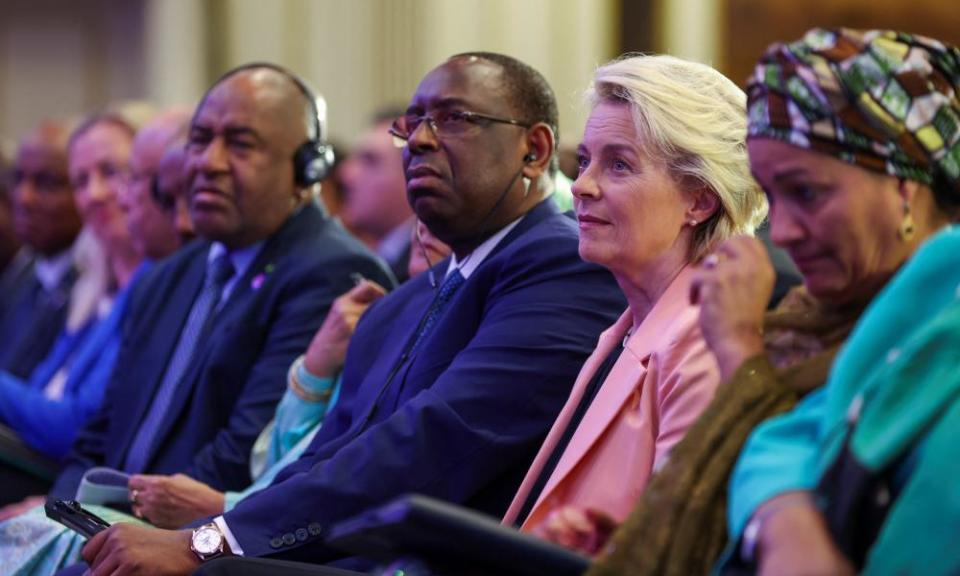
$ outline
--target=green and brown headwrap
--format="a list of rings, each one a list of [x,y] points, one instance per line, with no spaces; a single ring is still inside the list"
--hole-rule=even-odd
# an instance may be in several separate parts
[[[935,40],[899,32],[879,30],[872,31],[812,29],[799,42],[772,45],[758,63],[748,83],[748,137],[772,138],[839,158],[869,169],[935,186],[960,196],[960,50]]]

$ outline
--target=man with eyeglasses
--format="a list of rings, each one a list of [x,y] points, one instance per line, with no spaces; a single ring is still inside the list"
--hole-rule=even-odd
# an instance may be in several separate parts
[[[183,109],[172,109],[164,112],[138,132],[130,162],[131,171],[128,184],[120,198],[120,206],[125,211],[128,227],[136,233],[130,235],[137,251],[150,260],[160,260],[176,251],[180,246],[183,240],[175,225],[174,213],[176,197],[185,195],[181,191],[173,190],[170,199],[166,195],[156,198],[162,160],[167,153],[180,153],[181,161],[167,168],[174,171],[180,188],[185,188],[185,182],[182,177],[183,170],[182,151],[190,118],[190,111]]]
[[[0,368],[21,378],[28,376],[47,353],[64,325],[70,292],[76,277],[71,248],[82,226],[67,173],[67,143],[71,128],[65,122],[45,121],[22,140],[16,155],[10,180],[14,230],[25,247],[16,257],[23,273],[9,294],[4,294],[5,308],[0,319]]]
[[[454,254],[372,305],[359,323],[348,350],[340,398],[304,455],[280,473],[272,485],[195,530],[165,531],[119,524],[92,538],[82,553],[96,574],[136,567],[147,573],[162,566],[165,574],[189,574],[202,562],[224,555],[281,558],[323,563],[339,557],[322,543],[329,526],[408,491],[425,493],[499,515],[504,512],[532,458],[560,410],[579,370],[601,333],[626,306],[611,275],[579,258],[576,226],[550,200],[557,120],[556,101],[542,75],[514,58],[485,52],[454,56],[423,78],[406,113],[393,123],[392,132],[402,146],[408,201],[416,214],[438,238],[452,247]],[[209,567],[227,574],[279,574],[283,567],[254,558],[233,559]],[[364,566],[362,559],[349,559],[350,567]],[[333,374],[306,374],[310,378],[330,378]]]

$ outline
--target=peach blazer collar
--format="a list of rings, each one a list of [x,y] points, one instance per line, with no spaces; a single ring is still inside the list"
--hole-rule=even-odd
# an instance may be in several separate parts
[[[640,325],[629,338],[621,355],[602,384],[603,388],[588,409],[532,510],[530,517],[539,505],[577,465],[616,417],[633,393],[637,382],[642,380],[650,356],[654,350],[672,330],[672,325],[684,309],[690,306],[689,288],[695,268],[687,265],[671,283]],[[615,324],[601,334],[596,349],[583,366],[568,400],[546,438],[502,522],[506,524],[513,524],[529,493],[558,442],[563,435],[588,385],[599,367],[613,350],[622,343],[632,323],[632,312],[628,308]],[[602,401],[597,401],[602,393]]]

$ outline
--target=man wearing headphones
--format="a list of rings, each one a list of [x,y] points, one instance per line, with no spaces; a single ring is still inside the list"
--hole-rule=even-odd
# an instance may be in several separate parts
[[[269,64],[253,64],[227,73],[204,96],[191,122],[186,149],[186,168],[190,215],[201,239],[154,268],[131,295],[121,352],[100,413],[81,433],[51,495],[72,499],[86,470],[102,465],[128,473],[183,473],[221,490],[240,490],[250,483],[248,459],[253,442],[271,416],[284,391],[287,369],[308,344],[334,299],[351,288],[356,273],[390,287],[392,277],[382,264],[319,207],[312,194],[330,159],[320,133],[323,122],[313,94],[291,73]]]
[[[135,568],[151,573],[188,574],[202,562],[227,554],[329,562],[338,554],[323,545],[323,536],[332,524],[407,492],[425,493],[501,515],[567,397],[578,372],[600,334],[626,306],[611,274],[579,259],[576,224],[549,201],[558,109],[551,89],[539,73],[515,59],[497,54],[477,53],[454,56],[423,78],[407,111],[393,123],[392,132],[403,149],[408,201],[434,235],[451,246],[455,254],[371,305],[358,324],[347,355],[339,401],[301,459],[282,470],[271,486],[249,497],[232,510],[193,530],[169,531],[117,525],[91,539],[82,553],[96,575]],[[278,566],[255,559],[228,559],[220,573],[277,573]]]

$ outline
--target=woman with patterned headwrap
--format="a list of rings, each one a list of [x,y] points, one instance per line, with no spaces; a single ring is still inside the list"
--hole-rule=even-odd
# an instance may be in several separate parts
[[[809,494],[833,454],[821,440],[842,438],[842,420],[821,420],[825,391],[806,394],[826,383],[832,360],[861,312],[926,239],[955,218],[960,201],[960,100],[960,52],[930,39],[892,32],[817,29],[795,43],[770,47],[748,85],[749,149],[752,170],[770,199],[771,238],[790,253],[804,277],[804,286],[789,295],[779,309],[763,318],[763,306],[772,284],[772,271],[753,239],[733,238],[706,259],[696,282],[702,307],[701,326],[728,382],[649,486],[640,504],[614,538],[607,554],[589,574],[695,574],[709,571],[730,534],[742,539],[730,556],[760,561],[761,573],[845,573],[859,554],[835,546]],[[807,395],[795,412],[762,425],[751,440],[730,485],[729,525],[725,527],[728,481],[734,461],[749,433],[761,422],[792,407]],[[799,511],[798,522],[782,530],[779,520]],[[851,375],[854,389],[863,380]]]

